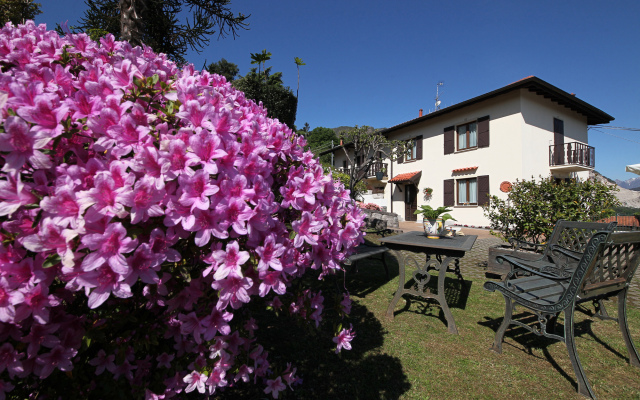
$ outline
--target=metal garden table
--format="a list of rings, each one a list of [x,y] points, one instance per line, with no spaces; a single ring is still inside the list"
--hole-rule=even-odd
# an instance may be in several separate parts
[[[431,298],[436,300],[440,305],[447,321],[449,333],[458,334],[456,325],[446,300],[444,287],[447,270],[453,272],[462,281],[459,265],[459,261],[472,247],[477,239],[476,235],[448,237],[442,237],[438,239],[429,239],[421,232],[412,231],[403,234],[381,239],[381,243],[395,253],[399,264],[399,279],[398,288],[393,299],[386,312],[386,316],[390,319],[394,319],[394,309],[401,297],[406,293],[427,299]],[[437,293],[433,293],[427,285],[432,276],[429,271],[433,269],[438,270]],[[413,276],[415,283],[411,288],[405,288],[405,271],[407,267],[414,269]],[[419,256],[408,255],[407,252],[415,253]]]

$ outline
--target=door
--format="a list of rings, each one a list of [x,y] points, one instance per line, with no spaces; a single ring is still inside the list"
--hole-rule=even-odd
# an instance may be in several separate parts
[[[558,119],[554,118],[554,165],[564,165],[564,125],[563,121]]]
[[[405,221],[417,221],[417,217],[414,213],[417,209],[417,191],[418,193],[417,187],[413,184],[406,184],[405,187]]]

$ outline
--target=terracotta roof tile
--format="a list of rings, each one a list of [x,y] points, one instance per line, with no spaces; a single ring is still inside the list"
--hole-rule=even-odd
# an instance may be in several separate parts
[[[388,182],[393,183],[397,183],[402,182],[409,181],[422,171],[415,171],[417,172],[412,172],[399,174],[397,175],[393,178],[388,181]]]
[[[452,170],[452,173],[456,173],[460,172],[471,171],[475,170],[479,167],[475,166],[472,166],[474,167],[470,167],[460,168]]]

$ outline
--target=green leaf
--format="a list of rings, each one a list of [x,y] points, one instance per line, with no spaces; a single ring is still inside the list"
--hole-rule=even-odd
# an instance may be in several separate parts
[[[49,268],[60,263],[61,259],[61,257],[56,253],[48,256],[45,260],[43,264],[43,269]]]

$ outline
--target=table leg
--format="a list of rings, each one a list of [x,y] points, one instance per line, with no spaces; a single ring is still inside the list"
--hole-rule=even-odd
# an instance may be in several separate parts
[[[447,257],[443,260],[438,260],[434,257],[427,257],[423,267],[419,261],[419,257],[407,257],[402,251],[394,251],[399,264],[399,277],[398,288],[386,312],[386,317],[392,321],[394,318],[394,310],[397,304],[404,294],[412,294],[426,299],[433,298],[440,304],[446,319],[448,327],[448,331],[453,334],[458,334],[457,328],[452,314],[446,300],[444,287],[447,269],[452,261],[457,261],[458,257]],[[411,288],[407,289],[404,287],[406,282],[406,268],[409,260],[414,264],[415,270],[413,273],[413,277],[416,282],[416,289]],[[428,271],[431,269],[438,269],[437,294],[434,295],[427,286],[431,276]]]
[[[446,257],[443,261],[440,266],[438,280],[438,288],[437,299],[442,309],[444,314],[447,321],[448,329],[449,333],[458,334],[458,331],[452,314],[446,300],[445,293],[445,284],[446,274],[450,261],[458,261],[458,258],[450,257]]]

